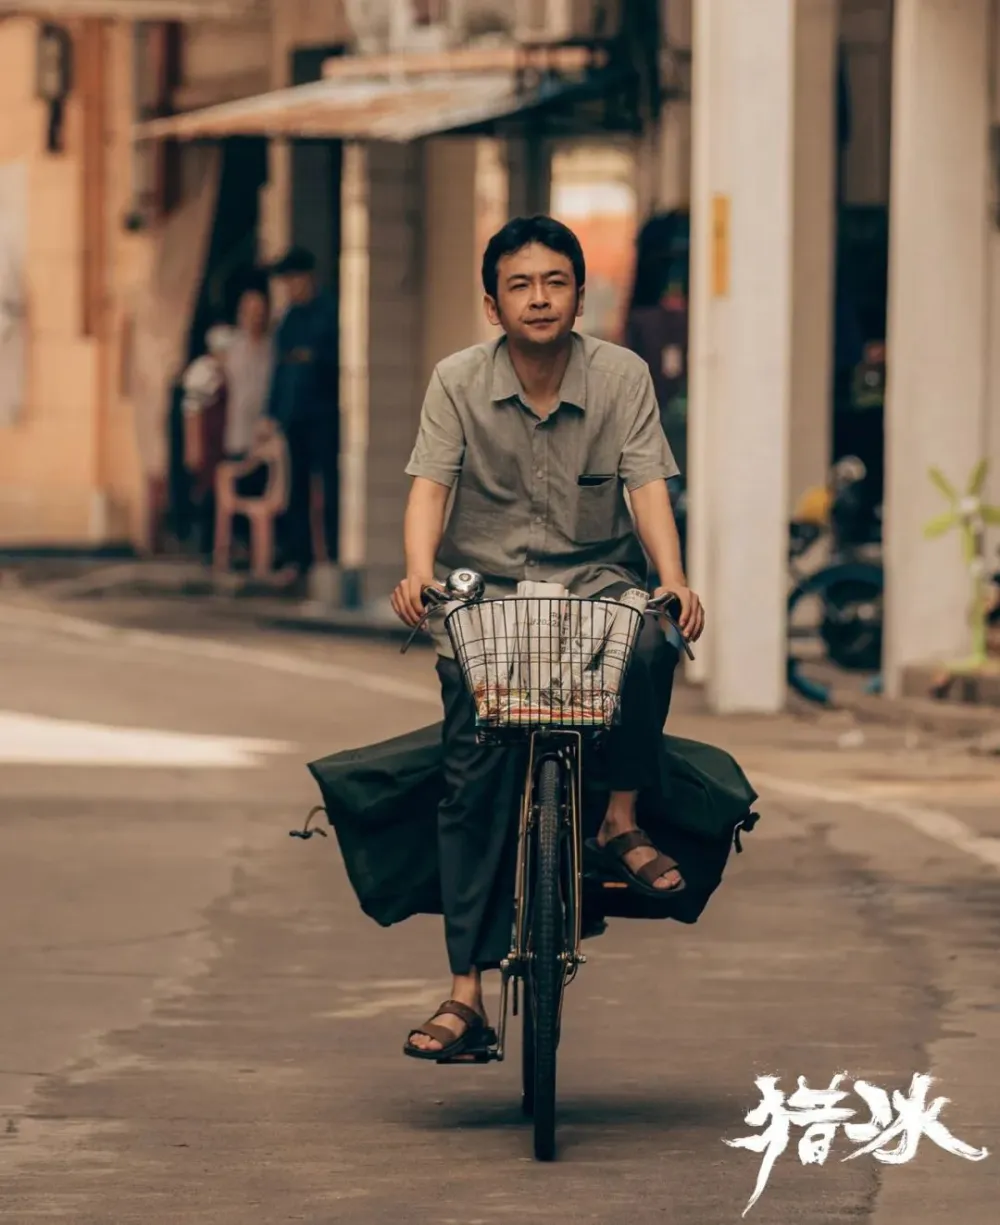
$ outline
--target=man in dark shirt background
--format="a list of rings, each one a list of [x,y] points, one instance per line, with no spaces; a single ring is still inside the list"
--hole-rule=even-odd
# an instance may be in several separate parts
[[[635,279],[625,327],[624,345],[644,359],[650,369],[659,405],[662,425],[674,454],[683,472],[687,459],[687,384],[688,334],[689,220],[686,214],[676,211],[654,216],[644,226],[638,238]]]
[[[267,412],[279,423],[286,437],[290,464],[290,500],[284,524],[283,552],[285,561],[303,581],[315,561],[311,516],[311,491],[314,474],[322,480],[324,513],[323,517],[326,557],[331,563],[338,560],[339,530],[339,371],[336,303],[318,290],[315,259],[309,251],[295,247],[269,269],[270,276],[282,286],[288,307],[274,335],[274,366]]]

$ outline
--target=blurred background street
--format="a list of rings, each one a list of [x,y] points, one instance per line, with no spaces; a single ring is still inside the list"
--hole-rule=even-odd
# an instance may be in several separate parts
[[[741,1219],[762,1157],[722,1143],[749,1134],[758,1075],[825,1089],[839,1072],[902,1092],[918,1072],[935,1076],[950,1131],[991,1156],[973,1164],[924,1141],[910,1164],[848,1161],[842,1131],[826,1164],[800,1162],[798,1124],[749,1220],[764,1225],[986,1225],[1000,1200],[1000,1110],[994,1068],[1000,1025],[1000,0],[10,0],[0,16],[0,1221],[140,1225],[491,1225],[498,1221],[724,1225]],[[483,313],[482,251],[508,219],[542,212],[573,228],[587,261],[582,331],[630,350],[650,367],[662,427],[682,471],[670,487],[689,583],[705,602],[708,629],[676,692],[670,730],[730,750],[760,793],[761,819],[698,924],[612,921],[569,991],[560,1056],[558,1164],[536,1166],[519,1105],[519,1034],[503,1066],[439,1069],[402,1058],[402,1042],[448,991],[439,918],[421,917],[384,931],[361,914],[335,838],[289,839],[319,797],[305,764],[438,721],[441,704],[427,644],[402,658],[388,596],[404,574],[405,472],[428,383],[443,357],[498,337]]]
[[[808,713],[771,719],[706,717],[696,691],[681,691],[673,728],[733,750],[762,793],[763,821],[731,864],[724,887],[696,928],[613,920],[568,994],[560,1085],[562,1162],[536,1168],[519,1111],[518,1039],[507,1063],[487,1069],[416,1066],[399,1054],[405,1032],[439,1002],[445,981],[438,919],[419,918],[386,932],[360,914],[333,841],[289,839],[317,797],[304,762],[437,720],[432,655],[373,640],[263,631],[227,615],[144,601],[30,607],[10,600],[1,608],[0,934],[0,1207],[10,1222],[67,1220],[79,1225],[275,1221],[420,1222],[738,1220],[756,1180],[759,1158],[721,1144],[745,1133],[757,1074],[826,1086],[837,1071],[902,1090],[916,1071],[942,1077],[948,1126],[967,1143],[995,1148],[1000,1128],[989,1055],[1000,1038],[998,761],[938,735]],[[804,1168],[791,1145],[749,1219],[938,1223],[946,1212],[968,1225],[991,1221],[999,1184],[995,1160],[970,1165],[924,1142],[911,1166],[880,1167],[871,1158]]]

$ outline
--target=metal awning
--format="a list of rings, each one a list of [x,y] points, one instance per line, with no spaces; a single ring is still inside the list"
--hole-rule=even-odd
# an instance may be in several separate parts
[[[79,17],[95,17],[116,18],[133,21],[184,21],[204,19],[241,18],[263,9],[263,0],[0,0],[0,14],[26,13],[52,19]]]
[[[476,71],[444,71],[376,77],[360,75],[361,62],[345,65],[350,71],[332,74],[320,81],[139,124],[134,132],[138,140],[165,138],[196,140],[241,136],[405,142],[440,133],[465,130],[571,98],[575,93],[592,94],[606,69],[589,67],[574,73],[544,73],[528,75],[508,68]]]

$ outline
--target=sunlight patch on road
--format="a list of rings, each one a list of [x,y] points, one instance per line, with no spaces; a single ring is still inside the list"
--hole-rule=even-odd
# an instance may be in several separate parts
[[[0,710],[0,764],[202,769],[245,769],[262,765],[267,757],[291,752],[293,746],[281,742],[92,724]]]
[[[270,649],[213,639],[180,636],[157,631],[141,631],[122,628],[82,618],[40,610],[0,605],[0,624],[12,624],[38,632],[56,632],[81,640],[135,649],[144,652],[157,651],[217,662],[265,669],[315,682],[349,685],[359,690],[440,709],[440,693],[435,685],[417,684],[388,675]]]
[[[435,984],[432,980],[409,980],[401,981],[383,980],[366,984],[346,985],[342,988],[346,999],[343,1006],[321,1015],[327,1019],[372,1019],[387,1013],[435,1008],[440,1002],[442,990],[440,983]]]

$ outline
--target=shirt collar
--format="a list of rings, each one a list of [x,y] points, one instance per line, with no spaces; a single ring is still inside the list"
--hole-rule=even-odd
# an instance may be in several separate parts
[[[523,390],[511,360],[506,340],[503,336],[494,346],[491,398],[493,402],[500,403],[521,397]],[[560,401],[586,411],[586,368],[581,337],[574,332],[572,336],[572,344],[570,358],[560,389]]]

